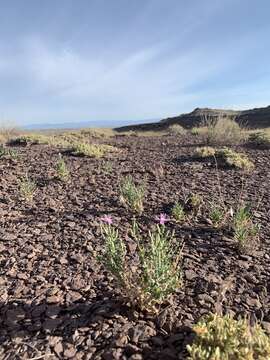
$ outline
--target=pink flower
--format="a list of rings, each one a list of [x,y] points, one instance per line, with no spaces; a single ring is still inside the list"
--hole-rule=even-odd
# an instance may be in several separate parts
[[[161,213],[158,217],[157,215],[155,219],[159,222],[160,225],[164,225],[165,223],[165,222],[169,221],[169,219],[166,214]]]
[[[111,225],[113,222],[112,217],[109,215],[104,215],[101,219],[101,221],[109,225]]]

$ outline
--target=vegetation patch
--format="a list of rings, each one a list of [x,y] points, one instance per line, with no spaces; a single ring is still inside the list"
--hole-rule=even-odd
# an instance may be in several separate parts
[[[258,243],[259,239],[258,235],[260,229],[258,225],[253,223],[252,218],[251,207],[248,205],[240,205],[233,216],[233,224],[234,238],[237,244],[239,251],[244,253],[253,251],[256,247]]]
[[[190,360],[263,360],[270,359],[270,339],[263,330],[259,324],[251,327],[246,319],[235,320],[229,315],[222,316],[214,314],[210,314],[193,327],[196,336],[192,345],[188,345],[187,348]]]
[[[136,185],[133,180],[131,176],[127,176],[122,179],[120,183],[119,190],[120,188],[120,201],[124,204],[128,206],[131,210],[140,214],[143,212],[143,203],[145,195],[145,187],[142,185]]]
[[[248,139],[248,143],[255,147],[265,149],[270,149],[270,134],[269,134],[265,132],[257,132],[250,134]]]
[[[172,244],[174,240],[174,234],[166,229],[165,222],[168,218],[162,213],[158,219],[159,223],[154,229],[145,234],[140,231],[138,223],[134,219],[132,226],[131,235],[137,244],[139,262],[134,268],[128,264],[126,257],[126,247],[124,242],[121,238],[117,229],[113,226],[111,217],[106,216],[102,219],[104,223],[101,226],[103,237],[105,241],[105,250],[103,255],[100,259],[105,268],[112,274],[123,295],[132,306],[138,306],[140,309],[155,313],[160,305],[167,301],[170,296],[181,286],[181,271],[179,265],[181,258],[181,253],[180,249],[176,250]]]
[[[223,148],[216,151],[215,154],[218,159],[225,163],[225,165],[239,169],[250,171],[254,169],[254,165],[253,163],[245,154],[236,152],[231,149],[227,148]]]
[[[116,148],[112,146],[103,144],[91,144],[84,142],[76,142],[71,145],[70,148],[71,153],[78,156],[85,156],[90,157],[99,158],[103,157],[107,153],[116,151]]]

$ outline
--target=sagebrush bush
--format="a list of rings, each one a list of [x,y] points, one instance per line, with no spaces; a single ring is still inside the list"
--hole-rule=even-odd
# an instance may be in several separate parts
[[[238,123],[229,117],[224,117],[220,116],[217,118],[213,118],[209,117],[204,118],[201,125],[205,128],[203,134],[206,144],[211,145],[220,145],[237,144],[245,139],[245,134],[244,129],[240,127]]]
[[[270,135],[265,132],[256,132],[249,135],[248,142],[254,146],[264,149],[270,149]]]
[[[223,161],[227,166],[248,171],[252,171],[254,169],[254,165],[252,161],[250,160],[249,160],[248,156],[242,153],[238,153],[228,148],[224,148],[216,151],[216,157]]]
[[[270,360],[270,339],[263,330],[259,324],[251,327],[246,319],[235,320],[229,315],[222,316],[214,314],[211,314],[200,321],[192,328],[196,335],[194,342],[186,347],[189,353],[189,360]]]
[[[237,246],[240,252],[249,252],[253,250],[256,246],[259,240],[258,236],[259,234],[259,225],[253,223],[251,209],[249,205],[241,204],[243,205],[239,206],[233,216],[233,224],[234,238],[237,244]]]
[[[119,236],[118,230],[113,227],[111,218],[107,216],[103,218],[102,232],[105,240],[105,253],[100,259],[105,268],[111,273],[119,287],[123,295],[131,305],[136,306],[143,310],[151,312],[156,312],[159,306],[167,300],[181,284],[181,273],[179,267],[181,252],[175,250],[172,245],[174,234],[167,230],[162,219],[160,225],[157,225],[154,230],[149,230],[148,234],[142,234],[136,221],[134,220],[132,226],[131,234],[137,243],[137,247],[139,263],[134,268],[128,262],[126,256],[126,246]]]
[[[168,131],[169,135],[182,135],[186,134],[186,129],[181,126],[182,125],[177,124],[174,124],[169,126]]]
[[[83,142],[76,142],[71,145],[70,150],[74,155],[83,156],[87,156],[96,158],[100,158],[104,156],[106,153],[115,151],[115,149],[113,146],[102,144],[91,144]]]
[[[120,183],[119,190],[120,188],[120,201],[125,204],[129,207],[134,211],[140,214],[143,212],[143,204],[145,193],[145,187],[142,185],[136,185],[133,180],[131,176],[127,176],[122,179]]]

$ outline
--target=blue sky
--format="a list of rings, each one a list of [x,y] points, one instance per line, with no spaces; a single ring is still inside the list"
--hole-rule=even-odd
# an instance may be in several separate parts
[[[157,119],[191,111],[195,107],[209,107],[241,109],[270,105],[270,0],[52,0],[12,0],[8,1],[0,0],[0,121],[13,121],[18,124],[49,123],[92,121],[117,120],[117,125],[121,122],[149,119]]]

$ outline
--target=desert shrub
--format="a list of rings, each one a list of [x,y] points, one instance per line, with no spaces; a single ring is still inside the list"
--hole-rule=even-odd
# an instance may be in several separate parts
[[[56,170],[58,179],[62,181],[67,181],[69,177],[69,171],[63,158],[60,153],[58,161],[56,165]]]
[[[250,134],[248,139],[248,143],[256,147],[264,149],[270,149],[270,135],[265,132],[256,132],[251,134]]]
[[[176,202],[173,207],[171,212],[174,219],[179,222],[184,220],[186,215],[185,214],[184,206],[183,206],[178,202]]]
[[[270,339],[263,330],[259,324],[251,327],[246,319],[235,320],[229,315],[222,316],[214,314],[211,314],[199,321],[193,328],[196,335],[194,342],[190,345],[187,346],[190,360],[263,360],[270,359]]]
[[[13,138],[10,140],[10,144],[23,145],[25,146],[30,144],[34,145],[41,144],[50,144],[50,137],[44,135],[36,134],[30,134],[28,135],[24,135],[17,137]]]
[[[252,216],[251,207],[248,205],[243,204],[238,207],[236,211],[233,215],[233,224],[234,238],[237,244],[237,246],[240,252],[249,252],[253,250],[256,246],[258,241],[259,228],[258,224],[254,224],[252,220]]]
[[[195,149],[195,156],[203,158],[214,156],[216,152],[216,149],[212,147],[206,146],[202,147],[199,147]]]
[[[202,125],[205,129],[203,136],[205,140],[206,144],[210,145],[221,144],[236,144],[244,140],[245,136],[244,130],[235,121],[228,117],[220,117],[218,118],[206,118],[202,120]]]
[[[181,284],[181,274],[179,268],[179,263],[181,256],[180,250],[175,257],[175,250],[172,246],[172,242],[174,238],[174,234],[167,230],[164,223],[164,214],[160,219],[160,224],[150,231],[145,235],[142,234],[136,221],[133,221],[131,234],[137,243],[138,257],[139,261],[135,268],[128,263],[126,257],[126,248],[124,243],[119,236],[118,230],[113,226],[111,218],[107,216],[102,219],[106,222],[101,227],[103,236],[105,241],[105,250],[104,255],[100,259],[105,268],[111,273],[123,294],[132,305],[139,306],[142,310],[146,310],[150,312],[156,312],[159,305],[165,302],[175,291]]]
[[[3,157],[7,157],[13,159],[17,159],[18,157],[18,152],[16,150],[5,147],[1,145],[0,146],[0,158]]]
[[[83,156],[87,156],[96,158],[100,158],[104,156],[106,153],[111,152],[116,150],[113,146],[101,144],[91,144],[83,142],[76,142],[71,145],[70,150],[74,155]]]
[[[131,208],[134,211],[140,214],[143,212],[143,202],[145,194],[145,189],[143,185],[138,186],[135,184],[131,176],[126,176],[128,177],[124,177],[120,183],[120,201]]]
[[[254,165],[245,154],[236,152],[231,149],[225,148],[221,149],[216,151],[216,157],[223,161],[227,166],[245,170],[250,171],[254,169]]]
[[[20,194],[24,199],[28,201],[32,201],[33,199],[34,194],[36,190],[36,183],[27,176],[29,175],[27,175],[19,181],[19,188]]]
[[[174,125],[169,126],[168,131],[169,135],[182,135],[186,134],[186,129],[184,129],[181,125],[177,124],[172,124]]]

